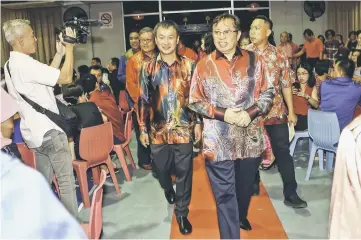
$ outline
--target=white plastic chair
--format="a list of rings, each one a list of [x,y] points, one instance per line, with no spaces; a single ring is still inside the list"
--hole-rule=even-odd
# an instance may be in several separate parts
[[[297,142],[299,139],[300,138],[309,138],[308,130],[304,130],[306,131],[296,131],[295,134],[294,138],[292,139],[289,149],[291,157],[292,156],[293,156]]]
[[[337,150],[337,145],[339,140],[340,134],[339,124],[337,118],[336,113],[330,112],[323,112],[323,111],[308,109],[308,129],[309,135],[312,139],[312,141],[307,172],[306,176],[306,180],[309,180],[312,169],[316,151],[320,149],[327,151],[326,154],[326,169],[332,169],[333,165],[333,161],[334,155]],[[321,163],[323,160],[323,154],[318,158]]]

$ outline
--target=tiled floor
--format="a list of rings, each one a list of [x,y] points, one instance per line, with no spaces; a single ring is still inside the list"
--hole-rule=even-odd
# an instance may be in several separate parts
[[[103,238],[112,239],[123,239],[127,238],[138,239],[142,238],[151,239],[169,239],[171,230],[172,210],[172,206],[168,205],[165,199],[162,191],[156,179],[152,176],[151,172],[140,169],[136,169],[133,173],[133,182],[126,182],[124,179],[124,174],[121,172],[117,174],[121,190],[121,195],[116,197],[114,187],[110,179],[107,179],[103,204]],[[308,157],[307,147],[308,145],[307,141],[303,141],[303,144],[297,146],[294,157],[296,168],[296,176],[298,183],[299,194],[308,202],[308,209],[297,210],[287,207],[283,204],[282,181],[276,169],[261,172],[261,177],[267,192],[289,238],[308,239],[323,238],[327,238],[328,215],[332,173],[325,171],[320,171],[316,165],[316,162],[312,172],[310,181],[304,181]],[[83,209],[81,212],[82,219],[87,220],[89,213],[89,209]],[[136,161],[135,146],[134,139],[130,146]]]

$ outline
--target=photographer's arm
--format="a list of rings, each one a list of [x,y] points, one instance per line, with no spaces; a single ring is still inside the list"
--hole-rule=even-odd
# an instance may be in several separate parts
[[[51,65],[50,66],[58,69],[60,65],[62,58],[65,55],[57,52],[54,57],[52,63],[51,61]],[[57,50],[58,52],[58,49]]]
[[[73,76],[74,55],[74,45],[63,41],[62,32],[59,36],[61,42],[63,46],[62,47],[62,51],[60,52],[65,52],[65,59],[62,69],[61,67],[59,78],[57,82],[59,84],[68,84],[72,82]],[[76,36],[75,31],[74,31],[70,28],[66,28],[65,31],[66,31],[66,35],[70,37],[76,38]]]
[[[73,46],[71,45],[67,45],[66,48],[65,60],[62,69],[61,67],[59,78],[57,82],[59,84],[69,84],[72,82],[73,76],[73,69],[74,61]]]

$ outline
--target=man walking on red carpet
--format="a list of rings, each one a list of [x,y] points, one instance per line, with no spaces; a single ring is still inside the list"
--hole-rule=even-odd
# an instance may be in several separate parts
[[[250,225],[247,219],[248,209],[252,193],[252,185],[261,160],[260,156],[266,150],[264,129],[259,116],[267,113],[271,106],[273,100],[274,92],[272,85],[268,83],[263,75],[261,63],[255,53],[240,49],[236,46],[241,35],[239,17],[227,13],[216,17],[213,21],[212,33],[216,50],[202,59],[197,65],[192,81],[189,108],[204,116],[203,147],[203,155],[206,161],[206,168],[217,206],[218,225],[221,239],[240,239],[240,228],[249,229]]]

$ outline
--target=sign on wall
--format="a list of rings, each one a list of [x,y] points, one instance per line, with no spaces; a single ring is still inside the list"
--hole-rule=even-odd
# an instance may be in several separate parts
[[[112,29],[113,27],[113,17],[112,12],[99,12],[99,20],[103,22],[103,26],[99,28],[102,29]]]

